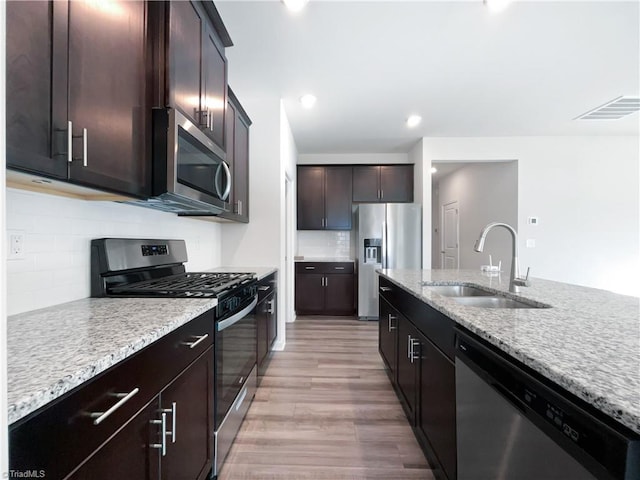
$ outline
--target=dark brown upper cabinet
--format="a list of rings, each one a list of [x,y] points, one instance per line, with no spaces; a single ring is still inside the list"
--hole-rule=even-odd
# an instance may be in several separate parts
[[[356,166],[353,167],[353,202],[389,203],[404,202],[413,202],[413,164],[402,164],[400,165]]]
[[[150,193],[150,167],[147,143],[150,125],[149,104],[147,38],[147,3],[139,1],[85,2],[56,1],[52,2],[7,2],[7,167],[104,190],[141,197]]]
[[[166,105],[179,109],[184,114],[222,149],[226,149],[225,134],[227,103],[227,62],[224,48],[233,45],[213,2],[176,1],[164,3],[164,8],[168,9],[168,56],[166,60],[166,76],[168,80],[166,87]]]
[[[352,212],[351,208],[352,188],[352,168],[348,166],[298,166],[297,173],[297,230],[350,230],[352,225]]]
[[[231,170],[233,186],[230,193],[229,202],[232,208],[230,212],[222,213],[221,217],[236,221],[249,223],[249,129],[252,122],[231,89],[228,92],[229,99],[227,110],[226,145],[227,145],[226,160]]]

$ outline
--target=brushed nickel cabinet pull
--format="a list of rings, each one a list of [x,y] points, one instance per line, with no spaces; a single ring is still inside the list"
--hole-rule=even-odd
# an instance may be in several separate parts
[[[194,342],[190,342],[184,344],[187,346],[189,346],[190,349],[192,349],[202,342],[207,338],[208,338],[208,334],[205,334],[201,336],[196,336],[196,339],[198,339]]]
[[[129,393],[114,393],[110,395],[113,396],[120,399],[120,400],[107,410],[103,412],[93,412],[89,413],[89,417],[94,418],[93,424],[98,425],[102,422],[139,392],[139,388],[137,387]]]
[[[166,413],[162,412],[161,420],[151,420],[150,423],[153,424],[161,424],[161,431],[160,435],[161,439],[161,443],[157,444],[157,443],[149,445],[152,448],[160,449],[162,456],[166,456],[166,438],[167,434],[166,427]]]

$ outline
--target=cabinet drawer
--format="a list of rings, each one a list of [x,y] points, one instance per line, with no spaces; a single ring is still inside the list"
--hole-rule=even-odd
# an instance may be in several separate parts
[[[213,339],[213,310],[195,319],[56,400],[11,426],[10,431],[10,469],[15,470],[45,470],[47,478],[56,479],[63,478],[119,430],[160,392],[162,388],[180,373],[187,366],[211,346]],[[200,343],[194,345],[197,338],[207,335]]]
[[[296,262],[296,273],[337,273],[354,274],[354,262]]]
[[[276,290],[277,284],[276,274],[273,273],[258,282],[258,303],[262,302],[266,297],[270,295]]]

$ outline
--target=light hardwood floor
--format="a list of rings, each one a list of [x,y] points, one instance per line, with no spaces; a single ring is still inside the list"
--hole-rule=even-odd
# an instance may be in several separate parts
[[[377,323],[340,318],[314,317],[298,317],[295,323],[287,324],[287,342],[285,352],[274,352],[270,365],[218,478],[222,480],[255,479],[288,479],[292,480],[315,479],[339,480],[344,479],[434,479],[432,473],[419,447],[387,377],[377,349]]]

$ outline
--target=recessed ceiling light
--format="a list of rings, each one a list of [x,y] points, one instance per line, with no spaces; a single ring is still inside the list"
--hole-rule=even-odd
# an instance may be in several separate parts
[[[314,106],[317,100],[317,99],[314,95],[310,94],[306,94],[301,97],[300,98],[300,102],[304,108],[310,109]]]
[[[415,127],[420,124],[420,123],[422,119],[419,115],[412,115],[407,118],[407,119],[406,123],[409,128],[411,128]]]
[[[437,171],[438,171],[436,167],[431,167],[431,170],[430,170],[432,174],[437,173]]]
[[[502,11],[508,7],[512,0],[484,0],[484,3],[489,9],[492,13],[497,13]]]
[[[298,12],[302,10],[308,2],[308,0],[282,0],[286,7],[292,12]]]

